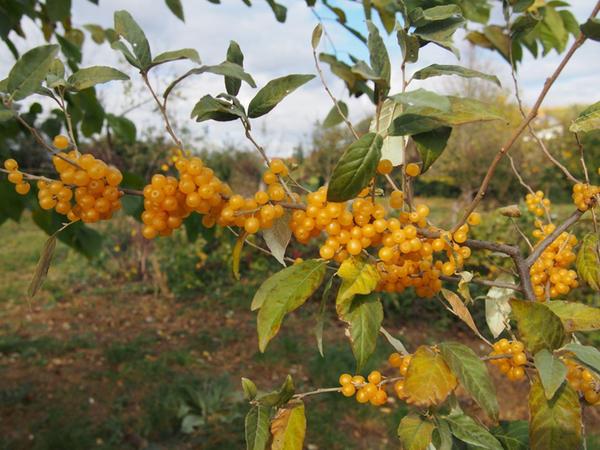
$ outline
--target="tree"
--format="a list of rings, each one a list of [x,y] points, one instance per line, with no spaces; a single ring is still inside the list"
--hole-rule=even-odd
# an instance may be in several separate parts
[[[253,297],[251,308],[257,312],[258,348],[263,353],[277,335],[287,315],[299,308],[324,284],[322,311],[335,293],[335,311],[345,327],[360,373],[383,333],[395,351],[388,357],[394,373],[384,376],[376,369],[366,376],[341,374],[339,386],[298,393],[289,375],[278,390],[263,392],[247,377],[241,383],[249,405],[245,432],[248,449],[302,449],[306,429],[305,402],[309,397],[336,392],[374,406],[386,404],[390,385],[398,398],[409,404],[411,412],[400,421],[397,436],[405,449],[450,448],[453,441],[483,448],[565,449],[582,447],[582,403],[599,404],[600,351],[582,344],[573,334],[600,329],[600,310],[568,299],[581,282],[600,290],[600,258],[596,215],[600,187],[591,183],[583,146],[581,162],[584,180],[570,175],[574,208],[563,222],[553,223],[550,200],[540,191],[534,191],[515,169],[515,175],[528,190],[526,207],[536,217],[531,245],[469,239],[469,233],[482,222],[478,210],[500,165],[528,130],[537,142],[532,125],[548,92],[571,57],[587,40],[599,40],[598,3],[581,28],[562,2],[504,2],[505,25],[488,24],[491,5],[486,0],[454,1],[433,0],[422,2],[363,2],[368,32],[365,36],[350,26],[343,11],[323,2],[337,17],[340,24],[368,46],[369,62],[317,53],[325,27],[318,23],[311,39],[316,71],[333,106],[326,122],[346,126],[349,135],[338,135],[345,148],[323,185],[310,192],[281,159],[271,159],[253,134],[252,120],[267,114],[316,75],[292,74],[268,81],[245,106],[237,97],[241,88],[257,88],[254,78],[244,69],[240,46],[231,42],[225,62],[202,66],[194,49],[180,49],[154,56],[143,31],[127,11],[116,11],[110,38],[114,49],[122,53],[153,97],[176,152],[168,175],[155,173],[144,187],[133,187],[120,170],[89,153],[80,153],[78,134],[105,122],[124,139],[136,133],[127,120],[103,112],[89,118],[89,109],[77,105],[94,105],[93,87],[97,84],[128,79],[129,75],[106,66],[79,68],[58,58],[59,45],[38,46],[22,54],[0,85],[3,121],[21,124],[51,156],[56,178],[20,171],[17,160],[6,159],[3,170],[16,190],[3,189],[2,218],[17,219],[26,207],[32,208],[35,221],[50,235],[30,287],[30,297],[41,287],[58,238],[91,255],[98,244],[97,232],[86,225],[111,218],[130,196],[136,199],[143,212],[127,208],[143,220],[143,235],[147,240],[169,235],[189,220],[199,229],[226,228],[236,236],[232,268],[235,278],[241,278],[239,261],[246,244],[276,257],[285,267],[264,281]],[[472,43],[497,51],[514,67],[522,57],[523,48],[538,56],[538,49],[567,51],[529,111],[519,104],[521,116],[498,148],[473,196],[455,224],[445,231],[429,222],[430,207],[413,199],[413,181],[438,161],[453,134],[479,130],[479,124],[507,119],[501,108],[475,98],[410,89],[411,80],[453,75],[499,84],[495,76],[459,65],[429,65],[406,76],[407,64],[418,64],[419,48],[434,44],[456,54],[452,34],[467,23],[478,28],[466,36]],[[188,77],[208,74],[224,77],[225,93],[200,97],[190,114],[195,121],[240,121],[246,137],[264,161],[263,187],[247,198],[238,193],[198,156],[188,154],[170,119],[168,101],[173,89]],[[418,297],[435,297],[491,349],[484,357],[455,341],[419,346],[411,352],[385,329],[381,292],[396,294],[408,290]],[[454,392],[459,384],[495,423],[500,415],[495,389],[485,364],[488,360],[512,381],[529,383],[529,434],[513,433],[510,426],[488,429],[463,411]],[[42,94],[55,102],[65,121],[66,135],[58,134],[50,143],[18,109],[20,99]],[[351,124],[346,105],[334,97],[323,76],[322,62],[344,81],[350,94],[370,98],[374,112],[368,128]],[[503,255],[511,260],[519,283],[478,278],[464,266],[473,252]],[[469,282],[496,288],[488,320],[493,338],[508,335],[493,343],[478,330],[469,310]],[[147,77],[155,66],[182,59],[192,60],[196,67],[176,78],[161,95]],[[392,63],[381,34],[396,32],[402,52],[400,90],[395,92],[390,80]],[[583,110],[570,126],[571,132],[583,135],[598,128],[598,103]],[[285,249],[292,238],[301,244],[317,243],[319,256],[290,261]],[[571,227],[589,214],[595,230],[579,238]],[[503,209],[504,214],[515,219],[523,213],[516,207]],[[277,3],[269,2],[279,20],[286,14]],[[322,349],[322,318],[315,334]],[[371,21],[373,12],[380,15],[382,30]],[[406,153],[412,145],[419,159],[411,160]],[[551,164],[569,171],[544,151]],[[253,237],[261,232],[267,248]],[[569,32],[576,37],[568,51]],[[506,330],[512,318],[515,331]],[[449,287],[458,282],[457,294]]]

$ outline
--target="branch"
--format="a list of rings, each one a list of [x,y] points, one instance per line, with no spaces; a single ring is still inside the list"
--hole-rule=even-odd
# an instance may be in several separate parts
[[[473,278],[470,282],[486,286],[492,287],[496,287],[510,289],[515,291],[522,292],[523,290],[521,286],[512,283],[504,282],[489,280],[478,278]],[[440,278],[445,281],[454,282],[460,282],[462,279],[456,276],[441,276]]]
[[[578,48],[582,46],[587,39],[585,35],[581,33],[567,52],[551,76],[545,81],[544,86],[530,112],[495,156],[483,180],[476,196],[471,203],[466,209],[461,219],[455,226],[453,231],[456,231],[467,219],[470,214],[474,211],[485,195],[490,182],[498,165],[505,155],[512,147],[532,121],[537,117],[540,107],[552,86],[564,68]],[[589,18],[595,17],[600,9],[600,1],[598,1]]]
[[[165,124],[165,128],[168,133],[178,147],[178,148],[183,149],[183,145],[180,139],[176,135],[172,127],[166,111],[165,105],[160,102],[157,96],[148,79],[147,73],[141,72],[142,79],[148,88],[152,95],[163,117]],[[166,97],[165,99],[165,103],[166,105]]]

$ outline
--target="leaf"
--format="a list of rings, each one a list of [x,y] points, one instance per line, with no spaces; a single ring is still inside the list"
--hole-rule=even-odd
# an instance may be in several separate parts
[[[244,398],[249,401],[253,400],[256,398],[257,392],[257,388],[254,382],[248,378],[242,377],[241,380],[242,387],[244,394]]]
[[[351,257],[344,260],[338,269],[337,274],[342,280],[336,299],[336,309],[339,316],[343,317],[350,307],[350,303],[353,297],[358,294],[366,295],[371,293],[376,287],[379,281],[380,276],[375,265],[368,262],[366,259],[358,257]]]
[[[414,73],[412,77],[414,79],[422,80],[437,76],[456,75],[466,78],[480,78],[494,83],[500,87],[502,85],[496,76],[483,73],[479,71],[455,65],[447,65],[433,64]]]
[[[227,78],[231,78],[241,80],[245,82],[253,88],[256,88],[256,84],[252,76],[245,72],[242,66],[233,62],[225,61],[217,65],[209,66],[205,66],[200,69],[204,72],[209,72],[214,74],[223,75]]]
[[[314,51],[315,50],[316,50],[319,45],[323,32],[323,28],[321,23],[320,23],[316,25],[316,26],[313,30],[311,38],[311,45]]]
[[[242,250],[248,234],[247,232],[242,232],[238,237],[234,246],[232,253],[232,271],[233,275],[236,280],[240,280],[240,262]]]
[[[183,60],[187,59],[200,65],[201,61],[198,53],[195,49],[189,48],[185,48],[179,50],[163,52],[156,56],[152,61],[151,65],[154,66],[165,63],[174,61]]]
[[[236,120],[241,117],[244,117],[244,111],[240,110],[240,108],[224,100],[216,99],[210,95],[206,95],[199,100],[195,105],[190,116],[196,119],[197,122],[202,122],[208,120],[213,120],[222,122]]]
[[[245,432],[246,446],[247,450],[265,450],[270,437],[269,432],[270,408],[259,405],[252,407],[246,416],[245,421]]]
[[[421,173],[426,172],[431,166],[441,155],[445,149],[452,132],[452,127],[440,127],[427,132],[412,135],[412,138],[421,157],[422,163]]]
[[[424,346],[419,346],[414,354],[405,377],[405,390],[407,397],[407,403],[422,407],[426,407],[442,403],[452,391],[456,388],[457,380],[440,354],[431,348]]]
[[[149,44],[143,31],[133,18],[130,13],[124,10],[114,12],[114,28],[117,34],[121,36],[130,44],[135,56],[135,66],[141,69],[145,69],[151,64],[152,58]]]
[[[551,400],[556,392],[558,390],[565,380],[568,370],[565,364],[546,349],[542,349],[534,355],[534,362],[539,374],[547,400]]]
[[[534,354],[543,349],[554,350],[561,346],[565,336],[564,328],[559,318],[547,307],[540,303],[514,299],[511,299],[510,303],[512,310],[512,316],[517,322],[517,327],[521,338],[530,352]]]
[[[434,43],[445,49],[450,51],[458,57],[459,55],[458,50],[453,46],[452,37],[456,30],[464,25],[465,21],[462,17],[450,17],[450,18],[433,22],[423,26],[418,27],[414,30],[413,34],[423,40]]]
[[[266,1],[271,8],[275,16],[277,21],[282,23],[285,22],[287,13],[287,8],[273,0],[266,0]]]
[[[485,301],[485,308],[486,322],[494,338],[496,338],[505,330],[511,311],[510,303],[509,301],[514,292],[510,289],[493,286],[487,293]],[[514,282],[513,276],[506,274],[501,274],[495,281],[510,282]]]
[[[104,29],[100,26],[96,24],[85,24],[87,25],[83,25],[83,28],[89,31],[91,35],[92,39],[96,44],[103,44],[106,38]]]
[[[599,374],[600,374],[600,351],[594,347],[571,343],[565,346],[564,349],[571,352],[575,354],[576,358],[584,364],[591,368]]]
[[[432,440],[432,436],[435,426],[432,422],[414,413],[410,413],[402,418],[397,429],[397,433],[404,450],[426,450],[429,446]]]
[[[492,434],[501,442],[505,450],[529,450],[529,425],[527,421],[521,420],[517,420],[515,421],[502,421],[499,426],[491,430]]]
[[[380,331],[386,338],[390,344],[395,350],[403,355],[407,355],[408,353],[407,349],[401,341],[390,334],[385,328],[381,327],[380,326]]]
[[[410,13],[411,24],[419,27],[435,21],[442,21],[449,18],[462,15],[462,9],[457,5],[444,5],[442,6],[438,6],[426,9],[416,8]]]
[[[404,138],[396,136],[388,136],[388,130],[393,120],[401,114],[402,110],[402,105],[387,98],[383,103],[378,120],[375,116],[371,121],[369,131],[377,133],[383,137],[383,143],[381,151],[381,159],[389,159],[395,167],[404,163],[403,159],[404,155],[403,149],[404,143]]]
[[[440,94],[420,88],[415,90],[402,93],[390,96],[391,99],[399,103],[409,106],[438,109],[446,112],[450,111],[451,105],[448,97]]]
[[[118,70],[111,67],[103,66],[93,66],[87,68],[81,69],[71,75],[67,80],[71,88],[78,91],[100,84],[115,80],[129,80],[129,76]]]
[[[572,132],[577,133],[581,132],[586,133],[600,128],[600,102],[596,102],[581,112],[578,116],[573,122],[568,129]]]
[[[408,33],[403,28],[399,28],[397,32],[397,40],[400,47],[404,62],[415,63],[418,59],[419,49],[420,47],[419,38]]]
[[[554,300],[546,303],[546,306],[555,314],[559,317],[567,333],[578,331],[592,331],[600,329],[600,309],[592,307],[582,303]]]
[[[256,400],[260,404],[264,406],[274,407],[278,407],[284,405],[290,400],[291,400],[295,392],[294,384],[291,376],[287,374],[286,378],[281,386],[278,390],[263,394],[259,395]]]
[[[600,246],[597,234],[589,233],[583,239],[579,251],[577,255],[576,264],[577,271],[581,278],[593,289],[600,292]]]
[[[185,22],[183,7],[180,0],[165,0],[166,4],[173,14],[183,22]]]
[[[52,259],[56,245],[57,238],[55,233],[45,242],[33,276],[28,289],[28,294],[29,298],[33,298],[36,294],[46,278]]]
[[[286,407],[279,410],[271,423],[271,429],[272,439],[271,450],[302,450],[306,431],[306,421],[304,404],[300,401],[291,404]]]
[[[353,353],[357,363],[357,372],[360,372],[375,349],[378,335],[383,319],[383,308],[380,300],[378,296],[374,294],[356,295],[353,299],[348,312],[342,317],[349,325],[349,336],[351,343]]]
[[[48,18],[51,22],[60,22],[66,20],[70,18],[71,6],[71,0],[46,0],[45,5]]]
[[[446,289],[442,289],[442,293],[444,297],[450,305],[454,314],[464,322],[475,334],[483,339],[483,338],[476,325],[474,321],[470,312],[458,295],[453,292]]]
[[[429,132],[436,129],[447,126],[448,124],[441,120],[428,116],[406,112],[403,112],[394,119],[389,129],[389,136],[399,136],[412,135]]]
[[[529,396],[529,409],[530,449],[535,450],[554,450],[577,449],[581,448],[582,441],[581,436],[581,408],[577,394],[566,382],[559,388],[552,400],[547,400],[541,381],[536,376],[531,386]]]
[[[381,136],[371,132],[364,135],[358,140],[352,143],[345,151],[339,160],[333,171],[327,190],[327,200],[333,202],[342,202],[355,198],[363,188],[367,186],[376,173],[376,168],[378,163],[381,158],[381,150],[383,143]]]
[[[462,344],[454,342],[447,342],[439,345],[442,356],[463,387],[487,414],[494,420],[498,420],[499,409],[495,387],[490,377],[486,366],[470,348]]]
[[[248,107],[248,116],[251,118],[256,118],[268,113],[270,111],[288,95],[298,88],[314,78],[314,75],[294,74],[274,79],[270,81],[261,89],[258,92],[251,101]]]
[[[17,61],[10,71],[6,83],[6,91],[15,100],[19,100],[23,99],[37,91],[45,77],[57,54],[59,49],[58,45],[43,45],[32,49],[23,54]]]
[[[456,438],[468,444],[470,448],[490,450],[504,450],[499,441],[485,428],[469,416],[461,412],[451,414],[445,418],[449,425],[452,433]]]
[[[329,112],[323,122],[323,128],[330,128],[339,124],[344,120],[343,116],[339,112],[340,109],[345,117],[349,116],[348,115],[348,106],[342,101],[337,101],[337,106],[334,105]]]
[[[581,32],[588,38],[596,41],[600,41],[600,20],[597,18],[589,18],[585,23],[580,26]]]
[[[309,260],[293,265],[282,270],[269,278],[260,286],[253,299],[251,309],[255,310],[260,308],[257,319],[257,326],[260,352],[264,352],[268,343],[277,333],[285,315],[300,307],[315,291],[322,283],[326,270],[326,264],[318,260]]]
[[[230,41],[226,57],[226,61],[236,64],[243,69],[244,56],[241,49],[236,41]],[[231,77],[226,75],[224,81],[227,93],[234,96],[238,94],[241,87],[241,79],[239,78]]]
[[[284,258],[286,249],[290,241],[292,233],[289,223],[291,215],[288,210],[284,215],[273,222],[273,226],[263,230],[262,234],[266,244],[272,254],[284,267],[286,266]]]
[[[380,97],[386,97],[389,88],[391,73],[391,65],[388,53],[384,42],[380,35],[377,27],[369,20],[367,20],[367,27],[369,32],[367,44],[369,50],[370,60],[370,64],[374,71],[384,82]]]
[[[122,116],[116,116],[111,114],[107,114],[106,117],[108,124],[115,134],[125,143],[130,145],[135,143],[136,139],[136,128],[135,123],[128,119]]]
[[[323,330],[325,318],[326,305],[332,285],[333,285],[334,277],[332,276],[328,281],[324,288],[320,303],[319,308],[317,315],[317,322],[314,330],[318,348],[320,355],[324,358],[323,345]]]
[[[8,120],[14,117],[16,113],[11,109],[7,108],[3,103],[0,103],[0,122]]]

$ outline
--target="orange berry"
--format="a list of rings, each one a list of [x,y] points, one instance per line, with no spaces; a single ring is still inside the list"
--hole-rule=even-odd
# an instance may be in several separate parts
[[[342,386],[346,384],[352,383],[352,375],[346,373],[341,375],[340,374],[339,381],[338,379],[340,385],[342,385]]]
[[[378,371],[373,371],[368,375],[368,379],[369,383],[376,385],[380,383],[382,379],[381,373]]]
[[[4,162],[4,166],[6,170],[10,171],[14,171],[18,169],[18,164],[16,160],[12,159],[8,159]]]
[[[385,175],[391,173],[393,169],[393,165],[390,160],[386,159],[381,159],[383,160],[380,160],[377,166],[377,172],[380,174]]]
[[[470,214],[467,220],[467,223],[470,225],[475,226],[480,224],[481,222],[481,216],[479,213],[475,212],[474,212]]]
[[[407,163],[405,170],[406,174],[412,177],[415,177],[419,175],[421,171],[420,167],[415,163],[409,163],[408,165]]]
[[[23,181],[23,174],[20,172],[14,171],[8,174],[8,181],[14,184],[21,184]]]
[[[259,229],[260,227],[260,223],[258,219],[254,217],[250,217],[245,220],[244,224],[244,228],[248,233],[252,234],[256,233]]]
[[[30,190],[30,184],[25,182],[26,183],[21,183],[16,185],[15,188],[16,192],[21,195],[26,195]]]
[[[58,135],[54,137],[53,141],[53,145],[57,148],[61,150],[66,149],[69,145],[69,141],[67,137],[63,135]]]
[[[342,394],[346,397],[351,397],[355,395],[356,391],[356,390],[355,386],[350,383],[348,384],[344,384],[341,389]]]

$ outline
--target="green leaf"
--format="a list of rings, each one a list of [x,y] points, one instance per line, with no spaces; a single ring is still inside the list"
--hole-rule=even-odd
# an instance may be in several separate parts
[[[452,37],[456,30],[464,25],[465,21],[462,17],[452,17],[444,20],[435,21],[423,26],[417,27],[413,34],[423,40],[429,42],[431,42],[453,53],[458,57],[458,51],[453,44]]]
[[[183,22],[185,22],[183,7],[180,0],[165,0],[166,4],[173,14]]]
[[[332,173],[327,192],[327,200],[334,202],[342,202],[355,198],[363,188],[367,186],[371,179],[375,176],[377,164],[381,158],[381,150],[383,143],[383,139],[377,134],[371,132],[365,134],[358,140],[352,143],[346,150],[339,160]]]
[[[594,347],[571,343],[565,346],[564,349],[571,352],[575,354],[575,355],[578,360],[591,368],[599,374],[600,374],[600,351]]]
[[[475,70],[455,65],[447,65],[433,64],[414,73],[412,78],[422,80],[437,76],[452,75],[457,75],[466,78],[479,78],[490,81],[501,87],[499,79],[495,76],[491,75]]]
[[[355,295],[360,294],[366,295],[371,293],[375,289],[380,278],[380,276],[375,265],[371,263],[366,259],[361,257],[352,257],[345,260],[340,266],[336,274],[342,279],[342,283],[339,289],[336,300],[336,309],[339,316],[343,317],[349,309],[351,300]]]
[[[323,346],[323,329],[325,320],[326,306],[329,296],[329,295],[334,279],[333,275],[328,281],[325,286],[321,299],[317,316],[317,322],[314,329],[318,349],[321,356],[324,357]]]
[[[600,292],[600,245],[597,234],[593,233],[588,233],[583,239],[579,251],[577,255],[576,264],[577,271],[580,277],[593,289]],[[599,104],[599,120],[600,118],[600,101]]]
[[[380,93],[381,97],[386,97],[389,88],[391,73],[391,65],[388,53],[384,42],[380,35],[377,27],[368,19],[367,24],[369,32],[367,44],[368,46],[370,58],[370,64],[375,72],[384,82]]]
[[[529,425],[527,421],[521,420],[515,421],[502,421],[499,426],[491,430],[492,434],[501,442],[505,450],[529,450]]]
[[[426,172],[431,166],[441,155],[445,149],[448,141],[452,132],[452,127],[441,127],[423,133],[413,134],[412,138],[421,157],[422,163],[421,173]]]
[[[451,111],[451,105],[448,97],[421,88],[414,90],[390,96],[391,99],[406,106],[411,106],[419,108],[431,108],[446,112]]]
[[[438,6],[426,9],[416,8],[410,13],[411,24],[417,27],[429,24],[430,22],[440,21],[457,16],[462,16],[462,9],[457,5],[445,5],[441,6]]]
[[[118,70],[111,67],[103,66],[93,66],[91,67],[81,69],[71,75],[67,80],[71,88],[78,91],[100,84],[115,80],[129,80],[129,76]]]
[[[71,0],[46,0],[45,5],[48,18],[51,22],[61,22],[70,18],[71,6]]]
[[[285,316],[299,307],[311,296],[322,283],[326,270],[326,265],[323,261],[315,260],[309,260],[286,268],[267,279],[260,287],[253,298],[251,309],[255,310],[260,308],[257,319],[257,326],[260,352],[264,352],[270,340],[276,335]]]
[[[577,394],[566,382],[559,388],[552,400],[548,400],[545,395],[544,389],[540,380],[536,377],[531,386],[529,396],[530,449],[535,450],[554,450],[577,449],[581,448],[582,441],[581,436],[581,408]]]
[[[435,426],[432,422],[414,413],[410,413],[402,418],[397,429],[397,433],[404,450],[426,450],[429,446],[432,440],[432,436]]]
[[[390,334],[386,329],[382,327],[381,326],[380,331],[384,336],[386,338],[388,342],[395,350],[403,355],[407,355],[409,353],[404,345],[401,341]]]
[[[3,103],[0,103],[0,122],[8,120],[14,117],[15,116],[15,112],[11,109],[7,108]]]
[[[282,23],[285,22],[287,13],[287,8],[273,0],[266,0],[266,1],[271,8],[275,16],[277,21]]]
[[[59,50],[59,46],[55,45],[43,45],[32,49],[23,54],[17,61],[10,71],[7,78],[6,91],[15,100],[21,100],[36,92],[45,78]]]
[[[204,72],[208,72],[219,75],[223,75],[227,78],[231,78],[244,81],[253,88],[256,88],[256,84],[253,78],[247,73],[243,69],[243,67],[235,63],[227,61],[225,61],[217,65],[207,66],[200,69]]]
[[[397,40],[400,47],[403,58],[405,62],[413,63],[417,61],[420,47],[419,38],[408,33],[404,29],[400,27],[397,32]]]
[[[298,88],[314,78],[314,75],[309,75],[295,74],[274,79],[270,81],[261,89],[258,92],[251,101],[248,108],[248,116],[251,118],[256,118],[268,113],[270,111],[288,95]]]
[[[554,350],[561,346],[565,336],[564,328],[558,316],[553,313],[549,308],[540,303],[522,300],[512,299],[510,302],[512,310],[512,316],[517,322],[517,327],[520,335],[528,350],[534,354],[543,349]]]
[[[582,24],[580,28],[582,33],[588,38],[596,41],[600,41],[600,19],[596,18],[590,18],[583,24]]]
[[[213,120],[222,122],[235,120],[244,116],[245,113],[238,107],[224,100],[218,99],[206,94],[194,107],[191,114],[191,117],[196,119],[197,122],[202,122],[208,120]]]
[[[499,411],[495,387],[490,377],[485,363],[468,347],[462,344],[454,342],[447,342],[439,345],[441,353],[445,361],[448,365],[466,391],[493,420],[497,420]]]
[[[256,399],[258,403],[264,406],[279,407],[287,403],[293,396],[295,392],[295,389],[292,377],[288,374],[286,378],[279,389],[275,391],[268,393],[258,395],[257,399]]]
[[[140,68],[140,63],[137,59],[125,44],[121,40],[116,40],[111,43],[111,48],[120,51],[128,62],[135,67]]]
[[[343,118],[339,111],[340,109],[345,117],[349,116],[348,115],[348,106],[342,101],[337,101],[337,106],[333,106],[327,115],[323,123],[323,128],[330,128],[335,126],[343,122]]]
[[[568,370],[565,364],[546,349],[542,349],[534,355],[534,360],[536,368],[537,368],[544,391],[548,400],[552,399],[556,392],[565,380]]]
[[[485,428],[469,416],[461,412],[451,414],[445,418],[449,425],[452,433],[456,438],[465,443],[469,444],[470,448],[490,450],[504,450],[499,441]]]
[[[404,145],[404,138],[397,136],[388,136],[388,130],[393,120],[401,114],[402,110],[402,105],[387,98],[383,103],[379,116],[379,121],[375,116],[371,121],[369,131],[377,133],[383,137],[383,143],[381,151],[381,159],[389,159],[395,167],[404,163],[403,159],[404,155],[403,149]]]
[[[357,295],[353,298],[350,308],[343,318],[349,325],[349,336],[353,353],[357,363],[357,372],[360,372],[376,348],[377,339],[380,327],[383,320],[383,308],[379,297],[375,294]]]
[[[109,126],[116,135],[126,144],[134,144],[136,140],[136,128],[135,123],[123,116],[116,116],[111,114],[107,114],[106,118]]]
[[[135,56],[135,61],[139,64],[133,64],[140,69],[145,69],[151,64],[152,58],[149,44],[143,31],[130,14],[130,13],[124,10],[114,12],[114,30],[130,44]]]
[[[53,234],[46,242],[44,245],[33,276],[28,289],[28,294],[29,298],[33,298],[36,294],[46,278],[50,266],[57,242],[56,234]]]
[[[189,48],[185,48],[179,50],[163,52],[156,56],[152,61],[152,66],[154,66],[168,62],[183,60],[187,59],[200,65],[201,61],[198,53],[195,49]]]
[[[244,394],[244,398],[249,401],[251,401],[255,399],[257,394],[257,388],[254,382],[248,378],[242,377],[241,380],[242,387]]]
[[[96,24],[85,24],[87,25],[83,25],[83,28],[89,31],[91,35],[92,39],[96,44],[101,44],[105,42],[106,37],[104,29],[100,26]]]
[[[271,429],[272,439],[271,450],[303,450],[304,439],[306,432],[306,421],[304,404],[300,401],[294,401],[277,412],[271,423]]]
[[[578,116],[569,127],[569,131],[576,133],[583,132],[581,133],[586,133],[600,128],[600,102],[596,102],[581,112]]]
[[[270,436],[269,430],[270,414],[271,408],[259,405],[252,407],[246,416],[245,421],[245,432],[246,446],[247,450],[265,450]]]
[[[510,63],[510,45],[511,41],[509,35],[505,33],[502,27],[495,25],[491,25],[484,28],[484,36],[489,44],[505,58]]]
[[[230,41],[226,57],[226,61],[236,64],[243,69],[244,56],[237,42],[233,41]],[[241,87],[241,78],[230,77],[226,75],[224,80],[227,93],[234,96],[238,94]]]
[[[546,303],[547,307],[560,318],[567,333],[578,331],[592,331],[600,329],[600,308],[595,308],[582,303],[555,300]]]

